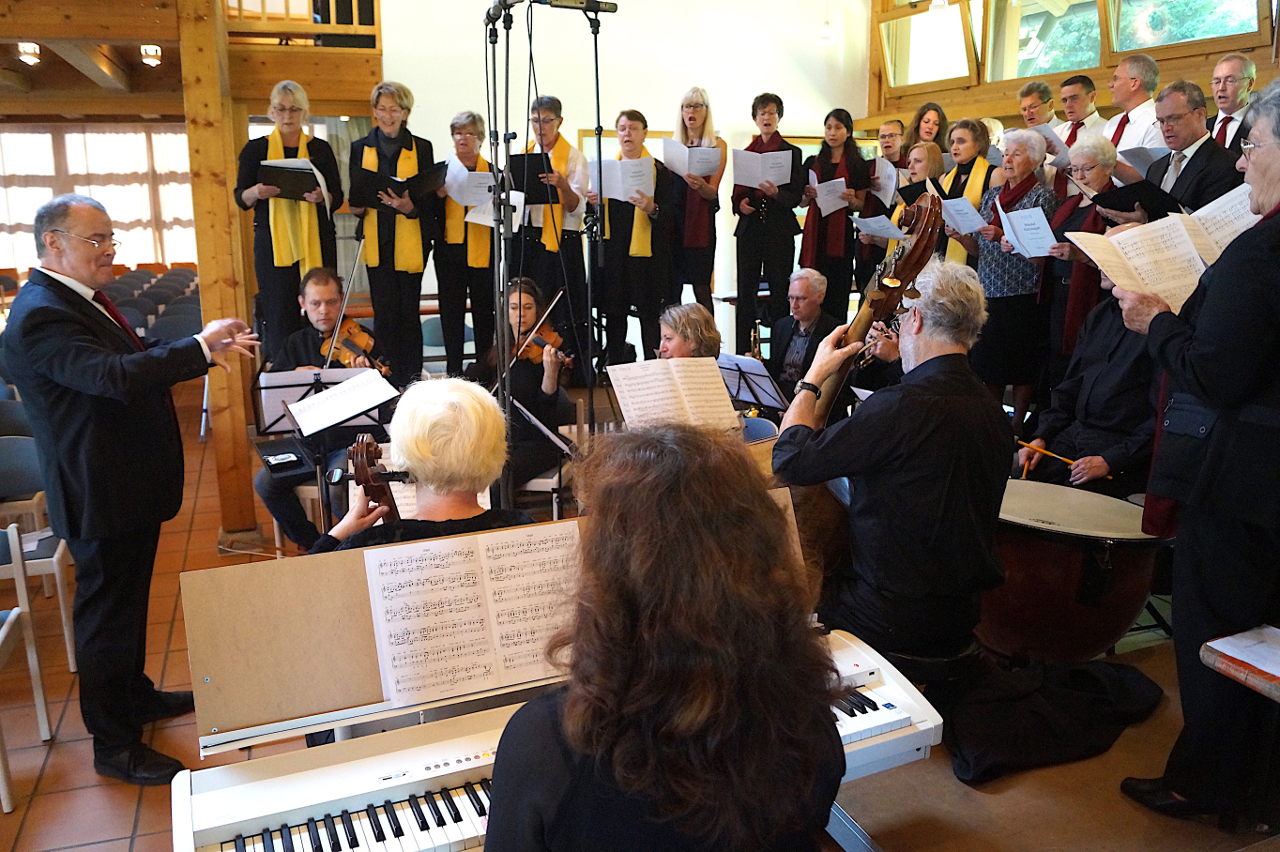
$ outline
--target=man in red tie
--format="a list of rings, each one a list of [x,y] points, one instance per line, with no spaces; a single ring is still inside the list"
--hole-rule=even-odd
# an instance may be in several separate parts
[[[184,457],[169,387],[200,376],[231,353],[250,354],[257,338],[240,319],[212,320],[197,336],[158,343],[140,341],[102,290],[112,282],[116,246],[112,222],[101,204],[83,195],[61,195],[39,208],[33,225],[40,263],[14,301],[2,342],[5,359],[34,428],[54,534],[66,540],[77,565],[74,622],[81,714],[94,743],[94,766],[98,773],[140,785],[166,785],[183,765],[142,743],[142,725],[193,710],[191,692],[160,692],[144,673],[147,609],[151,576],[161,523],[177,514],[182,500]]]
[[[1207,121],[1207,127],[1217,143],[1232,152],[1238,157],[1241,152],[1240,141],[1248,137],[1251,122],[1246,114],[1256,76],[1256,67],[1254,61],[1241,54],[1231,53],[1223,56],[1215,66],[1211,83],[1211,89],[1218,111],[1217,115]]]
[[[1096,87],[1092,79],[1085,75],[1074,75],[1060,85],[1060,99],[1066,120],[1054,128],[1055,133],[1063,140],[1068,149],[1075,144],[1081,133],[1102,133],[1107,121],[1096,110]],[[1078,188],[1067,179],[1067,169],[1053,170],[1053,187],[1060,201],[1079,192]]]
[[[1163,147],[1163,143],[1159,129],[1155,125],[1155,105],[1153,97],[1159,86],[1159,69],[1154,59],[1144,54],[1133,54],[1120,61],[1109,83],[1113,105],[1122,110],[1108,121],[1103,131],[1121,154],[1114,173],[1116,181],[1128,185],[1145,177],[1124,158],[1122,152],[1137,148]]]

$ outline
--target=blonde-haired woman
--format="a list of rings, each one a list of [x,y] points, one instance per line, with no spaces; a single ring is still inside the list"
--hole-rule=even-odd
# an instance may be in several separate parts
[[[243,210],[254,210],[254,265],[258,288],[255,310],[262,326],[262,350],[269,361],[274,359],[288,336],[305,325],[298,309],[297,300],[302,272],[317,267],[336,268],[336,241],[332,211],[342,204],[343,197],[337,162],[330,145],[323,140],[310,137],[303,129],[309,118],[309,100],[302,86],[291,80],[282,80],[273,87],[270,98],[269,114],[275,126],[269,135],[248,141],[240,152],[234,200]],[[311,160],[325,178],[331,197],[331,207],[326,207],[323,193],[317,188],[300,200],[279,198],[281,188],[259,181],[259,164],[265,159],[299,158]]]
[[[711,313],[699,303],[668,306],[660,318],[660,344],[657,356],[662,359],[693,357],[718,357],[722,341]]]
[[[675,134],[675,140],[687,147],[717,148],[720,157],[718,168],[711,176],[670,173],[673,186],[672,200],[675,214],[673,224],[671,289],[665,300],[669,304],[680,304],[683,300],[683,290],[686,283],[692,286],[695,300],[709,311],[713,310],[711,284],[716,243],[715,216],[719,209],[718,189],[727,165],[727,144],[715,134],[709,95],[704,88],[694,86],[681,99],[680,117]]]
[[[392,372],[391,382],[401,389],[417,378],[422,367],[419,307],[422,275],[437,231],[439,199],[431,192],[422,198],[411,198],[409,192],[379,190],[375,198],[355,198],[369,207],[351,206],[351,212],[361,218],[364,238],[363,259],[366,265],[377,333]],[[366,172],[408,180],[435,164],[431,142],[408,132],[406,125],[415,100],[406,85],[385,80],[374,87],[369,97],[375,125],[367,136],[352,143],[349,164],[353,194],[357,185],[368,182]]]
[[[403,391],[388,430],[391,441],[390,461],[393,468],[407,471],[417,487],[417,508],[412,516],[374,527],[387,511],[364,500],[356,500],[347,515],[313,546],[311,553],[455,535],[532,523],[531,517],[519,510],[483,509],[476,498],[500,476],[507,457],[506,423],[496,399],[478,384],[455,378],[416,382]]]

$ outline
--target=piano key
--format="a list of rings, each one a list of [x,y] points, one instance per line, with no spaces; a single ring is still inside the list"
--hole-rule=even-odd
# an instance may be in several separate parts
[[[480,779],[480,784],[482,788],[486,795],[491,796],[491,779],[487,777]]]
[[[352,817],[349,811],[345,809],[340,812],[340,820],[345,837],[348,849],[355,849],[360,847],[360,842],[352,822]]]
[[[326,813],[323,818],[323,823],[325,831],[325,839],[327,842],[326,852],[342,852],[343,848],[341,844],[337,827],[331,814]]]
[[[383,827],[376,806],[372,804],[366,806],[365,813],[374,836],[374,840],[379,843],[386,843],[386,832]]]
[[[398,838],[404,837],[404,829],[400,822],[393,804],[389,798],[384,803],[382,807],[384,815],[393,835]],[[285,852],[292,852],[290,849]]]
[[[273,832],[269,829],[264,829],[261,836],[260,846],[263,852],[276,852],[276,848],[273,837]]]
[[[416,818],[406,802],[395,803],[394,808],[404,832],[405,845],[413,849],[425,850],[423,852],[435,852],[438,846],[435,840],[427,831],[419,829]]]
[[[474,848],[482,845],[485,829],[480,816],[475,813],[465,791],[461,788],[453,788],[448,791],[461,818],[458,824],[464,833],[467,849]]]
[[[319,827],[315,818],[308,818],[307,825],[309,852],[324,852],[319,830]]]
[[[423,795],[423,800],[432,815],[437,827],[444,827],[447,822],[442,809],[436,795],[429,790]]]
[[[407,801],[411,812],[418,828],[421,832],[426,832],[428,828],[428,823],[420,803],[419,798],[415,795],[411,794]]]
[[[462,816],[456,804],[449,788],[445,787],[439,791],[439,796],[448,812],[448,816],[456,823],[462,822]]]
[[[360,849],[369,852],[389,852],[387,845],[375,839],[365,812],[357,810],[350,814],[356,838]]]
[[[233,840],[235,852],[246,852],[245,838],[241,835],[237,835]]]
[[[282,852],[300,852],[295,848],[293,831],[286,825],[282,825],[280,829],[275,833],[279,841],[279,846]]]
[[[485,816],[487,813],[486,807],[480,798],[476,787],[470,782],[465,782],[463,787],[468,798],[479,816]]]
[[[445,816],[443,820],[443,825],[438,828],[437,836],[443,836],[444,841],[447,845],[448,852],[461,852],[467,848],[465,836],[457,823],[452,820],[451,816]],[[447,807],[442,802],[439,793],[428,792],[424,798],[428,801],[433,801],[436,809],[442,813],[447,812]]]

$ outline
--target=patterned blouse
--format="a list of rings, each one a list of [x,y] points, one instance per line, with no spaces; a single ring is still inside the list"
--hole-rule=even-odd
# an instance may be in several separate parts
[[[998,241],[990,241],[975,233],[979,249],[978,274],[987,298],[997,298],[1034,293],[1039,289],[1041,271],[1037,263],[1014,252],[1003,252]],[[1046,219],[1051,220],[1058,204],[1055,194],[1041,185],[1035,185],[1010,210],[1023,210],[1038,206],[1043,210]],[[986,222],[998,222],[998,215],[994,208],[994,202],[1000,191],[1001,187],[992,187],[983,194],[979,211]]]

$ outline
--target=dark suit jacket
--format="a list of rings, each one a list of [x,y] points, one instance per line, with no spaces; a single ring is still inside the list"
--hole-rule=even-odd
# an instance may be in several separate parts
[[[807,180],[803,167],[801,149],[782,139],[780,150],[789,150],[793,154],[790,181],[780,187],[777,196],[773,198],[765,198],[760,190],[737,185],[732,188],[732,213],[739,218],[734,233],[735,237],[759,238],[772,236],[793,237],[801,231],[794,209],[800,203]],[[742,215],[739,209],[739,202],[746,196],[757,212],[747,216]]]
[[[1210,138],[1205,141],[1191,158],[1183,164],[1181,172],[1172,187],[1170,194],[1191,211],[1197,210],[1240,185],[1244,176],[1234,168],[1239,155],[1231,153]],[[1146,179],[1159,187],[1170,165],[1172,154],[1168,154],[1151,164]]]
[[[440,235],[441,201],[432,191],[425,198],[414,198],[416,208],[414,213],[422,234],[424,265],[432,247],[432,241]],[[374,208],[377,212],[381,265],[391,268],[394,255],[394,227],[396,220],[401,214],[390,208],[379,206]],[[349,173],[349,182],[354,183],[356,174],[362,167],[364,152],[367,147],[377,148],[380,130],[375,126],[367,136],[351,143],[348,165]],[[418,174],[424,173],[435,164],[432,144],[425,139],[410,134],[409,139],[416,150],[418,159]],[[395,158],[388,158],[378,149],[378,173],[395,176],[399,155],[397,151]],[[363,221],[359,233],[363,234]],[[402,129],[401,134],[407,133],[407,129]]]
[[[796,328],[796,321],[793,316],[788,315],[778,320],[773,324],[770,337],[770,356],[766,367],[790,400],[794,388],[794,382],[783,386],[780,378],[784,365],[786,353]],[[821,340],[830,334],[840,323],[828,314],[822,313],[817,320],[806,349],[802,367],[802,374],[811,365]]]
[[[1164,412],[1149,491],[1190,504],[1230,513],[1241,521],[1272,529],[1280,526],[1280,371],[1275,366],[1280,362],[1280,216],[1274,216],[1240,235],[1202,276],[1199,285],[1178,316],[1165,312],[1152,319],[1147,343],[1156,367],[1167,371],[1176,403]]]
[[[3,339],[4,354],[35,431],[53,531],[62,538],[94,538],[120,535],[172,518],[180,508],[183,486],[183,452],[169,389],[174,383],[204,375],[208,366],[200,343],[191,337],[153,345],[140,353],[119,326],[69,287],[36,269],[15,299]]]
[[[1241,141],[1247,137],[1251,129],[1251,121],[1247,107],[1235,116],[1240,123],[1235,136],[1226,147],[1228,151],[1232,152],[1237,158],[1241,155]],[[1216,128],[1217,114],[1206,118],[1206,128],[1212,135]]]

